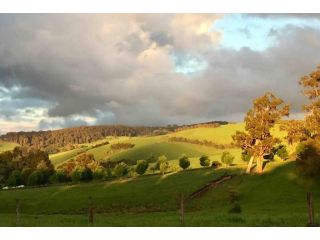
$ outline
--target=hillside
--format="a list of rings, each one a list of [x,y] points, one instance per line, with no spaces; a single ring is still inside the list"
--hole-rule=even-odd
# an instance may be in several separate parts
[[[178,202],[180,193],[189,194],[202,186],[207,182],[227,173],[240,173],[237,168],[214,170],[209,168],[198,170],[180,172],[163,176],[157,175],[105,182],[27,189],[20,189],[8,191],[0,191],[0,212],[7,218],[1,218],[0,225],[10,225],[14,218],[15,204],[15,199],[19,198],[22,202],[22,223],[26,226],[85,226],[87,222],[84,214],[86,210],[88,195],[93,197],[97,213],[95,225],[100,226],[179,226]],[[256,176],[240,175],[216,188],[211,190],[201,197],[186,202],[186,226],[304,226],[306,222],[305,191],[296,181],[292,171],[293,162],[282,163],[276,162],[267,165],[267,172],[262,176]],[[243,211],[239,214],[227,214],[230,208],[229,197],[230,190],[239,192],[239,203]],[[316,189],[315,202],[320,202],[320,190]]]

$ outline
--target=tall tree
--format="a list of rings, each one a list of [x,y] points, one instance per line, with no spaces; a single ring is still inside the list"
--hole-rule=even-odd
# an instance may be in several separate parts
[[[256,161],[256,170],[259,174],[263,172],[263,164],[264,156],[269,155],[276,144],[281,141],[277,138],[273,137],[271,134],[271,128],[284,116],[289,116],[289,105],[284,104],[283,100],[269,92],[262,96],[258,98],[253,101],[253,108],[247,112],[245,119],[245,131],[237,131],[235,135],[232,136],[234,141],[236,145],[241,147],[244,150],[249,153],[251,157],[246,172],[250,173],[254,161]]]
[[[306,97],[310,100],[309,104],[308,104],[304,106],[304,110],[306,111],[305,122],[305,127],[308,132],[310,137],[314,139],[320,139],[320,65],[319,65],[316,70],[310,73],[309,75],[302,77],[299,83],[304,88],[303,92]]]

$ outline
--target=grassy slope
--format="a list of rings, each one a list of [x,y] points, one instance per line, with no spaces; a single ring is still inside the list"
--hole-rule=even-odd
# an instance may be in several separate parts
[[[218,177],[226,171],[226,169],[215,170],[209,169],[202,169],[185,172],[181,172],[163,177],[158,175],[140,177],[135,179],[65,186],[57,186],[42,188],[0,191],[0,213],[7,217],[0,219],[0,225],[11,225],[14,221],[13,213],[15,199],[20,198],[22,202],[21,208],[23,225],[85,226],[87,222],[84,214],[88,196],[93,196],[97,213],[96,226],[175,226],[179,225],[178,204],[178,197],[180,192],[189,193],[197,189],[205,183]],[[254,176],[241,175],[229,181],[210,191],[203,196],[186,203],[186,224],[190,226],[304,226],[306,222],[305,190],[297,183],[292,170],[293,162],[282,163],[276,162],[267,165],[266,173],[261,176]],[[240,203],[242,210],[241,214],[227,214],[230,207],[228,195],[228,190],[237,190],[240,194]],[[320,190],[315,189],[315,203],[316,213],[320,208]],[[229,168],[228,171],[240,171],[234,168]],[[319,215],[316,216],[319,221]]]
[[[10,142],[6,142],[0,141],[0,152],[9,151],[13,149],[17,146],[18,146],[18,144]]]

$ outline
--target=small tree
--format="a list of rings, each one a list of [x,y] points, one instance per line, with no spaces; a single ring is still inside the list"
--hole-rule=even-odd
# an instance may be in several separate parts
[[[98,180],[99,180],[103,179],[106,173],[105,173],[106,171],[104,167],[100,166],[96,168],[93,172],[93,179]]]
[[[210,166],[210,160],[207,155],[203,155],[199,158],[200,164],[201,166],[205,167]]]
[[[22,179],[21,174],[19,170],[15,170],[13,171],[12,171],[7,181],[8,186],[17,186],[22,184]]]
[[[138,173],[139,175],[143,175],[146,171],[147,170],[149,165],[147,161],[145,160],[141,160],[137,161],[137,162],[135,170],[137,174]]]
[[[190,162],[187,156],[185,155],[183,155],[179,160],[179,165],[183,170],[187,169],[190,165]]]
[[[280,139],[274,138],[271,134],[271,128],[284,116],[289,116],[289,105],[283,105],[283,100],[277,97],[271,93],[267,93],[261,97],[254,100],[252,109],[247,112],[245,119],[245,132],[237,131],[235,135],[232,136],[234,141],[236,145],[240,147],[251,155],[246,172],[250,174],[254,159],[257,163],[257,167],[256,169],[258,173],[263,173],[263,165],[264,157],[272,152],[273,147],[277,144],[280,143]]]
[[[170,166],[169,167],[169,163],[166,156],[164,155],[160,156],[159,156],[157,164],[161,173],[164,175],[168,170]]]
[[[303,183],[307,190],[308,215],[308,225],[313,226],[315,225],[314,221],[314,217],[313,200],[311,189],[310,187],[316,183],[320,183],[320,145],[317,141],[313,140],[308,141],[300,144],[297,148],[296,169],[296,173],[300,176],[303,181]]]
[[[38,170],[37,170],[33,172],[32,172],[29,177],[28,180],[28,185],[35,186],[35,185],[39,185],[43,184],[44,180],[44,177],[42,172]]]
[[[126,164],[122,162],[118,164],[117,164],[113,170],[114,177],[115,176],[117,177],[120,178],[127,175],[129,170],[127,164]]]
[[[57,170],[50,178],[50,182],[55,183],[61,183],[70,181],[70,179],[66,171],[62,170]]]
[[[226,151],[224,153],[223,151],[221,158],[221,162],[225,164],[226,166],[230,166],[233,162],[234,161],[234,157],[230,152]]]

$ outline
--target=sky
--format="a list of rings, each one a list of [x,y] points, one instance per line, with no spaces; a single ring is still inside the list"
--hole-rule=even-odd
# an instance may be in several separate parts
[[[84,125],[110,124],[151,125],[184,124],[217,120],[242,121],[245,114],[252,105],[252,100],[268,91],[272,92],[291,105],[291,118],[298,118],[302,116],[301,106],[305,101],[298,83],[299,79],[315,69],[320,63],[320,15],[316,14],[0,14],[0,134],[13,131],[45,130]]]

